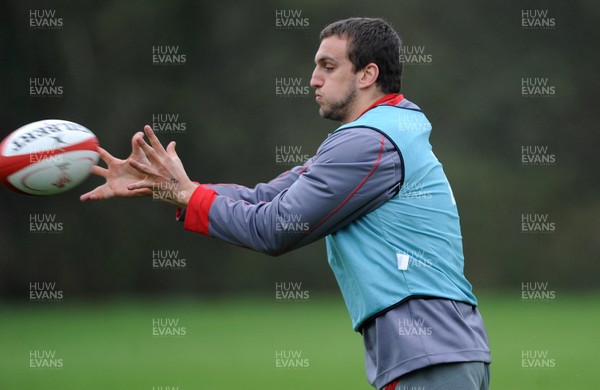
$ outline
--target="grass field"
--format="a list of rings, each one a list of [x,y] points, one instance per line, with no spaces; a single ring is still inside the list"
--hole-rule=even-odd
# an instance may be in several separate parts
[[[20,305],[0,304],[0,389],[136,389],[153,390],[180,389],[370,389],[364,377],[362,339],[350,329],[350,323],[341,298],[318,297],[313,294],[307,302],[281,302],[270,299],[221,300],[211,301],[176,299],[165,301],[120,301],[78,304],[63,302],[29,303]],[[599,388],[600,372],[596,367],[600,340],[598,325],[600,318],[600,296],[559,297],[549,302],[521,302],[520,297],[500,295],[479,295],[480,307],[487,325],[493,354],[492,389],[586,389]],[[524,368],[522,359],[524,352],[529,362],[552,367]],[[156,336],[155,324],[159,333],[175,328],[179,335]],[[31,366],[40,365],[63,365],[59,368]],[[297,367],[283,368],[292,363]]]

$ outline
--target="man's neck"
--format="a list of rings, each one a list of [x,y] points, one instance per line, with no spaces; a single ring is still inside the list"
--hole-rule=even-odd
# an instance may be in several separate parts
[[[342,125],[349,123],[357,119],[374,104],[385,96],[388,95],[378,90],[373,90],[373,93],[367,93],[357,96],[356,101],[352,110],[347,117],[347,119],[341,121]]]

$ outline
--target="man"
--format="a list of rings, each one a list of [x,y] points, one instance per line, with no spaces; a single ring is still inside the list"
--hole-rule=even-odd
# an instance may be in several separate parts
[[[277,255],[326,237],[328,260],[338,281],[352,320],[353,328],[364,336],[367,379],[377,389],[401,389],[413,386],[428,389],[487,389],[489,385],[489,364],[491,360],[486,332],[469,283],[463,275],[462,241],[456,204],[445,175],[429,144],[430,124],[419,108],[399,94],[401,84],[400,39],[394,30],[381,19],[353,18],[332,23],[323,30],[311,80],[321,116],[340,122],[341,126],[326,138],[314,156],[304,164],[252,189],[236,185],[197,185],[188,178],[172,141],[165,150],[148,125],[144,128],[150,144],[145,143],[142,132],[132,138],[132,155],[126,160],[118,160],[101,148],[100,152],[109,169],[94,167],[93,172],[108,179],[105,184],[82,196],[82,200],[98,200],[118,196],[141,196],[155,194],[180,207],[177,218],[184,220],[184,228],[271,255]]]

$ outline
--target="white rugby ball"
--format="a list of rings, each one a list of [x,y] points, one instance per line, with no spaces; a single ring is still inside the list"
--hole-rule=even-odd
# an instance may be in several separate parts
[[[9,188],[18,192],[31,195],[52,195],[67,191],[78,185],[89,176],[91,167],[98,162],[99,156],[97,151],[98,141],[95,135],[87,128],[79,124],[65,120],[49,119],[27,124],[8,135],[0,144],[0,181]]]

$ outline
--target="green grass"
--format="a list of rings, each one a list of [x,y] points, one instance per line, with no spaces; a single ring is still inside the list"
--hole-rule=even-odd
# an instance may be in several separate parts
[[[600,296],[562,296],[558,295],[555,300],[547,302],[533,302],[521,301],[519,296],[479,296],[480,308],[483,315],[489,335],[492,353],[492,388],[497,390],[510,389],[597,389],[600,382],[600,371],[597,367],[597,355],[600,348],[600,337],[598,333],[600,318]],[[547,351],[549,359],[554,359],[555,368],[546,369],[528,369],[522,367],[522,351]]]
[[[260,299],[201,301],[174,299],[167,301],[124,301],[89,304],[70,304],[66,302],[0,305],[0,389],[144,389],[177,387],[181,390],[196,389],[369,389],[364,373],[362,339],[350,329],[350,322],[341,299],[315,298],[313,294],[308,302],[278,302],[273,299]],[[600,371],[595,367],[600,338],[597,334],[600,297],[560,297],[550,302],[521,302],[519,297],[481,295],[479,300],[490,338],[494,362],[492,366],[492,389],[589,389],[600,383]],[[152,336],[152,318],[176,319],[187,333],[181,337],[156,338]],[[56,351],[56,358],[63,359],[63,369],[34,369],[29,366],[30,350]],[[547,351],[556,367],[548,369],[524,369],[521,365],[521,353],[525,350]],[[276,368],[275,353],[283,350],[302,354],[300,359],[307,359],[308,367],[291,369]]]

